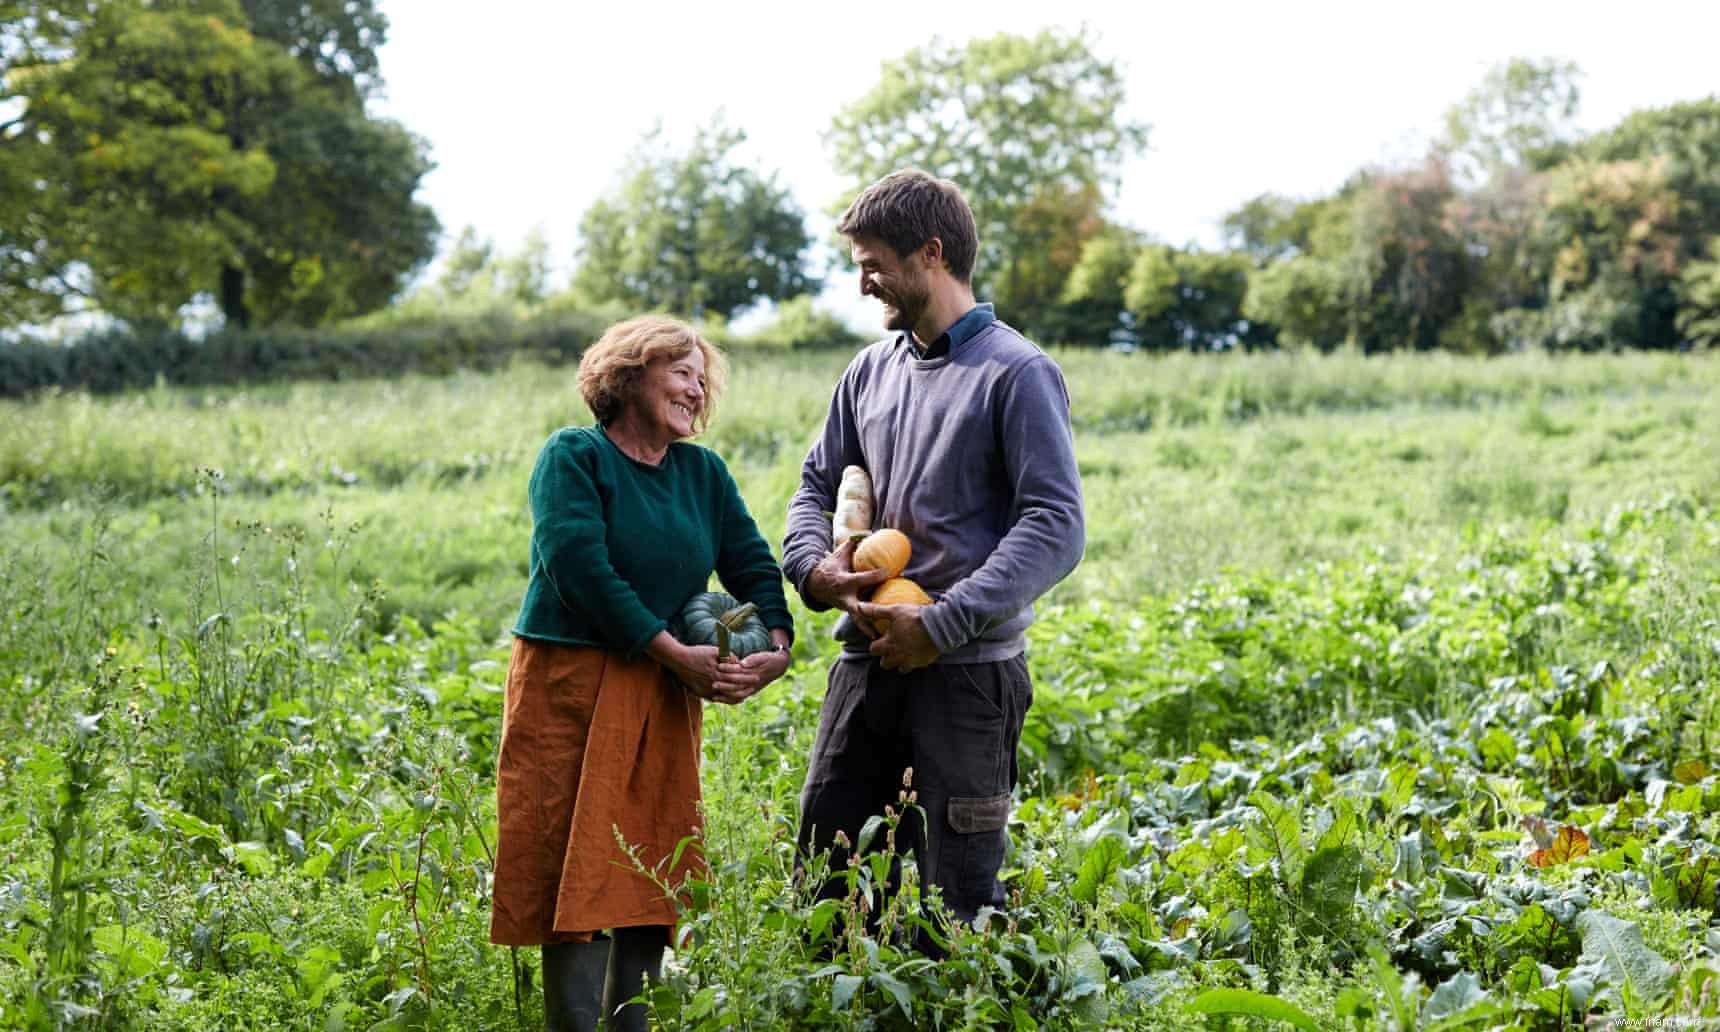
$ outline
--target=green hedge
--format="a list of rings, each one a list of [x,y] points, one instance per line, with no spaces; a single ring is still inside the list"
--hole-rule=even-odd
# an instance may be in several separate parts
[[[575,360],[608,324],[602,315],[569,312],[533,320],[490,318],[367,329],[270,329],[216,333],[198,340],[176,331],[103,330],[66,345],[23,342],[0,344],[0,397],[23,397],[48,389],[109,393],[150,386],[159,380],[174,385],[226,385],[288,380],[335,380],[393,376],[404,373],[447,374],[460,369],[485,370],[504,366],[518,355],[554,364]]]
[[[0,341],[0,397],[19,398],[51,389],[105,394],[152,386],[157,382],[193,386],[253,384],[273,381],[362,379],[412,373],[443,375],[459,370],[491,370],[522,356],[554,365],[573,361],[621,314],[567,309],[525,318],[502,314],[457,317],[434,321],[394,321],[332,329],[267,329],[216,333],[198,340],[175,330],[141,331],[117,328],[91,333],[69,344]],[[853,347],[864,340],[828,315],[790,301],[779,318],[752,335],[736,336],[718,325],[705,330],[724,349]]]

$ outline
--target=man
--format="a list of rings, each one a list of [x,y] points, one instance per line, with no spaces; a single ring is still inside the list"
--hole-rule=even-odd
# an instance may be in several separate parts
[[[865,348],[837,384],[821,436],[811,448],[788,512],[783,569],[811,610],[842,609],[836,632],[846,647],[831,671],[803,796],[799,842],[803,851],[832,850],[831,871],[841,870],[866,818],[899,804],[908,768],[921,814],[907,814],[897,832],[898,847],[915,852],[923,893],[935,886],[952,917],[964,923],[1006,901],[997,875],[1004,857],[1019,735],[1033,695],[1024,653],[1032,602],[1074,569],[1084,547],[1084,523],[1065,381],[1054,360],[976,301],[970,283],[978,243],[972,212],[954,183],[906,169],[870,185],[838,222],[860,269],[860,291],[881,301],[890,336]],[[845,465],[865,467],[874,485],[874,529],[896,527],[913,543],[906,574],[935,598],[927,607],[873,605],[861,599],[885,574],[851,570],[852,540],[833,553],[830,513]],[[873,620],[888,618],[887,632],[877,633]]]

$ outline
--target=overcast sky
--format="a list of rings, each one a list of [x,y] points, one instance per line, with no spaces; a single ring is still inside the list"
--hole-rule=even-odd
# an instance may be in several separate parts
[[[467,224],[511,250],[536,226],[548,236],[562,275],[572,264],[579,218],[592,201],[615,186],[620,160],[657,124],[677,148],[717,112],[750,136],[738,160],[778,174],[824,233],[823,209],[850,188],[833,172],[822,136],[834,114],[879,81],[881,64],[936,38],[949,45],[998,32],[1090,28],[1100,55],[1123,66],[1131,115],[1151,125],[1149,151],[1127,166],[1110,215],[1170,243],[1218,244],[1221,217],[1248,198],[1269,191],[1307,197],[1329,192],[1361,165],[1413,159],[1439,129],[1443,114],[1495,65],[1514,56],[1567,58],[1583,69],[1581,126],[1603,128],[1631,110],[1720,93],[1720,1],[1595,2],[1293,3],[960,0],[881,4],[717,3],[383,0],[391,30],[381,58],[387,94],[374,107],[429,140],[436,166],[420,195],[441,217],[447,240]],[[851,277],[839,270],[825,303],[863,326],[876,323],[875,305],[858,301]]]

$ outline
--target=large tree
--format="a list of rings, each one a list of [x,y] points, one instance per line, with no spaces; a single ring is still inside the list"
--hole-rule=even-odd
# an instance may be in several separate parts
[[[1548,168],[1562,158],[1577,135],[1574,121],[1580,102],[1580,71],[1574,63],[1558,59],[1539,60],[1516,58],[1492,68],[1482,82],[1446,113],[1446,133],[1440,144],[1459,178],[1476,183],[1507,169]]]
[[[805,253],[811,242],[802,211],[774,176],[731,163],[730,152],[744,140],[743,132],[716,123],[698,130],[690,148],[678,154],[665,149],[654,132],[629,157],[616,190],[594,203],[582,217],[574,291],[585,300],[661,309],[693,317],[711,313],[727,317],[761,299],[782,300],[817,290],[819,279],[808,271]]]
[[[27,48],[5,77],[17,121],[6,143],[7,163],[34,170],[31,208],[44,213],[32,226],[0,207],[0,242],[41,241],[38,282],[27,285],[36,310],[63,307],[74,292],[123,319],[171,321],[180,306],[199,293],[214,293],[230,324],[269,321],[314,323],[381,307],[433,252],[437,221],[412,195],[429,166],[423,143],[396,124],[367,117],[361,99],[385,22],[370,17],[363,31],[344,32],[331,20],[340,9],[358,18],[369,6],[199,0],[109,0],[78,9],[65,2],[36,4],[38,24],[58,26],[57,45]],[[252,30],[247,7],[254,9],[276,39]],[[302,40],[285,38],[294,25],[313,33]],[[318,22],[303,13],[327,7],[328,18]]]
[[[1539,177],[1541,185],[1531,233],[1524,237],[1539,291],[1527,301],[1502,313],[1498,321],[1513,343],[1556,348],[1677,347],[1692,338],[1691,328],[1700,318],[1680,312],[1702,302],[1701,271],[1684,274],[1703,259],[1710,241],[1720,232],[1720,97],[1634,112],[1614,127],[1576,143],[1568,160]]]
[[[1276,342],[1272,328],[1244,316],[1242,309],[1254,263],[1249,252],[1179,249],[1145,240],[1141,234],[1113,226],[1088,241],[1066,283],[1055,316],[1065,333],[1052,339],[1058,343],[1103,345],[1110,340],[1129,340],[1150,350],[1214,350],[1267,347]]]
[[[1711,241],[1709,252],[1713,259],[1689,263],[1681,275],[1678,290],[1680,304],[1677,320],[1677,329],[1685,341],[1697,347],[1720,348],[1720,236]]]
[[[1227,242],[1232,249],[1247,252],[1261,267],[1272,261],[1310,252],[1313,231],[1331,202],[1328,198],[1301,202],[1272,192],[1254,197],[1224,217],[1222,224]]]
[[[1144,239],[1140,233],[1121,226],[1110,226],[1085,241],[1078,259],[1066,279],[1048,328],[1041,331],[1048,343],[1082,346],[1103,346],[1122,330],[1128,330],[1124,319],[1129,319],[1125,297],[1132,265]]]
[[[1452,212],[1459,196],[1447,164],[1437,153],[1416,166],[1395,170],[1372,170],[1354,176],[1336,195],[1307,210],[1308,222],[1291,234],[1270,227],[1288,225],[1277,219],[1249,220],[1272,230],[1248,229],[1255,255],[1271,253],[1280,238],[1290,243],[1285,256],[1257,270],[1239,308],[1246,319],[1276,326],[1287,344],[1330,348],[1341,342],[1366,352],[1435,348],[1462,311],[1473,277],[1475,258]]]
[[[39,143],[31,128],[20,89],[32,65],[67,57],[80,13],[66,4],[46,4],[36,0],[0,0],[0,327],[43,321],[76,304],[79,286],[67,278],[67,248],[50,233],[58,221],[60,197],[46,186],[61,178],[49,153]]]
[[[839,114],[826,137],[839,171],[850,177],[855,191],[888,173],[910,165],[955,181],[967,196],[978,222],[979,254],[975,272],[976,288],[1008,309],[1011,318],[1029,327],[1055,306],[1087,240],[1106,229],[1099,215],[1105,191],[1116,186],[1124,161],[1145,146],[1147,127],[1126,116],[1123,77],[1117,65],[1094,54],[1095,40],[1085,32],[1073,35],[1048,30],[1031,37],[1001,34],[956,47],[935,41],[885,65],[880,82]]]
[[[1157,350],[1221,350],[1238,347],[1253,348],[1272,345],[1275,336],[1269,329],[1244,317],[1243,308],[1252,263],[1248,254],[1239,251],[1211,252],[1149,244],[1139,250],[1128,273],[1125,301],[1143,346]]]
[[[326,84],[353,98],[367,98],[380,83],[380,64],[377,53],[386,40],[388,21],[377,7],[377,0],[241,0],[252,33],[281,45]]]

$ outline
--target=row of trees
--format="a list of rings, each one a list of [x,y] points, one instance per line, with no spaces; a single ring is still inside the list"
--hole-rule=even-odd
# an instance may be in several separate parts
[[[1226,220],[1232,243],[1252,264],[1247,292],[1234,312],[1242,321],[1269,324],[1280,343],[1330,348],[1346,344],[1368,351],[1408,348],[1494,352],[1527,348],[1588,349],[1628,346],[1668,349],[1720,341],[1720,97],[1633,113],[1608,130],[1582,138],[1569,129],[1577,99],[1576,70],[1565,63],[1516,61],[1504,66],[1450,113],[1448,130],[1423,160],[1407,168],[1362,170],[1332,196],[1302,202],[1274,196],[1259,197]]]
[[[1263,194],[1227,216],[1225,250],[1172,246],[1104,216],[1122,165],[1145,144],[1147,128],[1124,117],[1122,76],[1085,38],[1047,32],[1034,37],[997,36],[958,49],[935,44],[909,52],[868,93],[838,115],[826,137],[838,167],[858,187],[895,168],[915,164],[960,182],[973,204],[982,239],[975,286],[1036,338],[1067,344],[1122,343],[1156,349],[1299,347],[1493,352],[1524,349],[1672,348],[1720,342],[1720,97],[1634,113],[1607,131],[1584,137],[1575,131],[1579,70],[1569,62],[1516,60],[1498,68],[1448,112],[1446,127],[1423,159],[1405,167],[1361,169],[1332,195],[1306,200]],[[760,191],[743,203],[686,185],[728,180],[723,149],[701,139],[688,153],[636,166],[622,190],[587,216],[578,286],[595,297],[690,310],[719,295],[735,305],[811,285],[764,273],[795,266],[807,241],[784,195]],[[751,268],[743,290],[699,290],[690,255],[726,270],[759,253],[775,253],[780,264]],[[730,266],[718,264],[699,226],[727,227]],[[781,231],[739,237],[732,230],[765,224]],[[648,269],[668,282],[645,282]]]
[[[972,204],[979,230],[978,285],[982,294],[1003,300],[1011,313],[1040,313],[1055,307],[1084,240],[1105,226],[1101,211],[1126,159],[1145,145],[1146,127],[1125,119],[1122,76],[1115,66],[1094,56],[1089,38],[1047,32],[1031,38],[1001,35],[956,48],[935,44],[912,51],[885,69],[879,84],[838,115],[826,136],[837,166],[858,188],[895,169],[914,164],[959,181]],[[628,159],[612,192],[595,203],[581,219],[576,269],[568,293],[548,300],[580,305],[615,304],[726,318],[762,299],[780,301],[816,292],[824,279],[804,212],[774,175],[738,165],[732,155],[746,137],[720,120],[696,132],[691,145],[679,151],[653,133]],[[468,281],[482,293],[503,282],[517,282],[519,262],[541,252],[538,241],[513,255],[494,255],[480,238],[464,233],[449,265],[458,270],[495,262],[496,276],[475,275]],[[426,296],[448,301],[470,294],[462,272],[429,287]],[[839,213],[851,194],[835,200],[830,214]]]
[[[1102,214],[1121,162],[1143,145],[1145,128],[1122,121],[1120,76],[1083,38],[1044,34],[1032,40],[999,36],[954,52],[935,46],[908,54],[865,98],[839,116],[829,137],[840,167],[860,182],[911,162],[958,180],[971,195],[983,231],[979,288],[1040,339],[1073,344],[1125,343],[1156,349],[1298,346],[1373,351],[1440,348],[1484,352],[1522,349],[1669,348],[1720,343],[1720,97],[1634,113],[1604,132],[1584,137],[1575,131],[1579,70],[1569,62],[1516,60],[1499,67],[1448,112],[1446,128],[1423,159],[1405,167],[1361,169],[1330,196],[1306,200],[1263,194],[1227,216],[1225,250],[1172,246]]]
[[[1720,98],[1635,113],[1610,130],[1585,138],[1574,132],[1578,71],[1566,62],[1512,61],[1451,110],[1445,132],[1413,166],[1363,169],[1327,198],[1257,197],[1227,217],[1225,250],[1172,246],[1106,215],[1123,167],[1145,145],[1148,127],[1127,117],[1121,70],[1096,54],[1091,35],[1048,32],[919,47],[885,67],[878,83],[834,118],[825,143],[854,190],[896,167],[915,165],[959,181],[973,204],[982,240],[975,287],[1033,335],[1047,342],[1203,349],[1282,346],[1493,350],[1706,344],[1720,335]],[[365,116],[387,23],[372,0],[0,0],[0,260],[0,322],[17,325],[88,305],[133,321],[169,322],[195,292],[216,296],[229,323],[323,324],[387,306],[432,253],[440,227],[412,194],[430,166],[424,144],[398,125]],[[548,249],[540,237],[503,256],[470,229],[456,239],[440,278],[405,301],[408,309],[496,298],[529,309],[548,305],[646,307],[724,318],[762,299],[783,301],[817,291],[823,272],[805,214],[775,176],[733,161],[743,132],[714,122],[681,149],[649,136],[582,220],[576,270],[565,290],[550,290]]]

